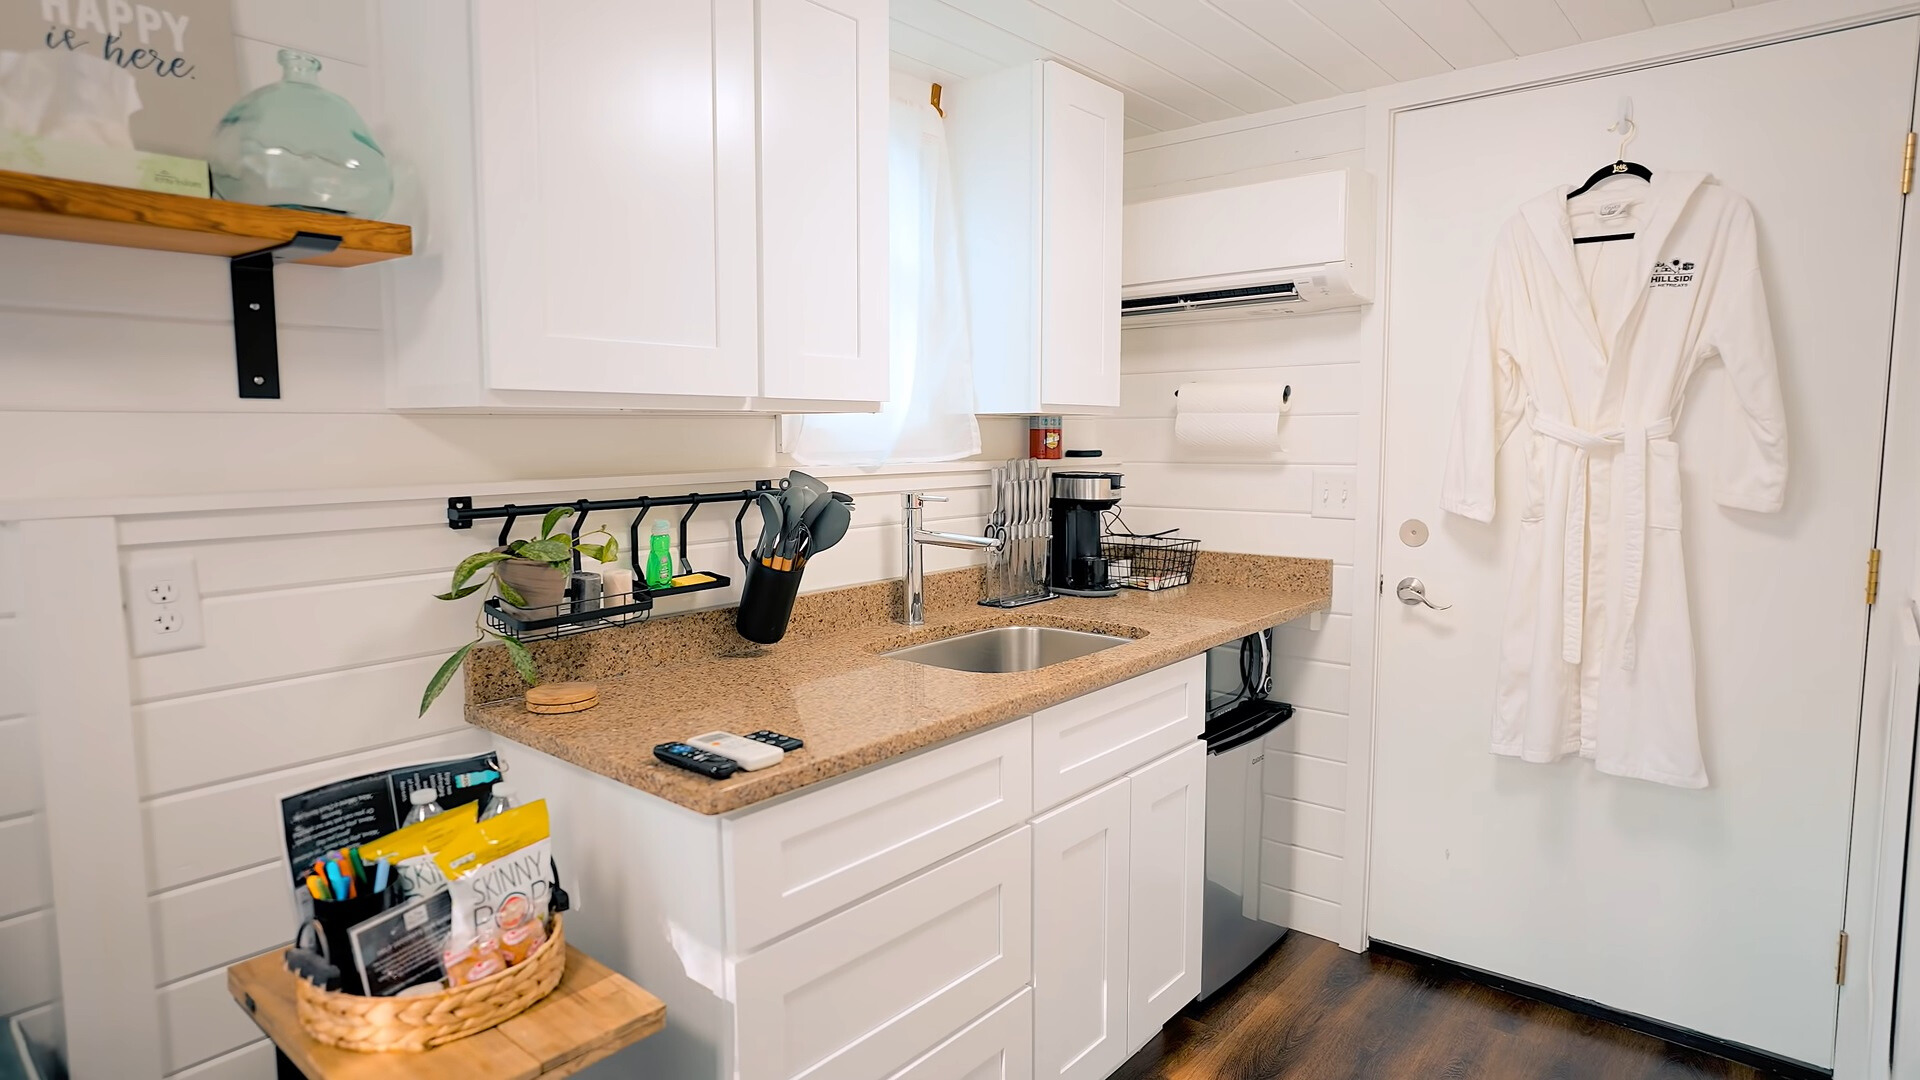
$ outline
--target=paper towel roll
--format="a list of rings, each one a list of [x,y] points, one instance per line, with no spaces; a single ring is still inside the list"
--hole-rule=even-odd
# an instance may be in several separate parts
[[[1254,450],[1270,452],[1282,450],[1279,429],[1282,416],[1290,410],[1290,387],[1277,383],[1190,383],[1179,386],[1175,403],[1175,436],[1178,443],[1197,448]]]

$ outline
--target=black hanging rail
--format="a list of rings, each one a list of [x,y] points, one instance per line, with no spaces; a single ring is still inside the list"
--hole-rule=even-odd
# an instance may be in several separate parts
[[[752,489],[598,500],[575,500],[476,508],[470,495],[447,499],[447,521],[450,529],[471,529],[478,520],[504,519],[497,545],[504,548],[519,518],[540,518],[555,508],[575,509],[570,538],[577,544],[591,513],[629,510],[638,511],[627,525],[629,554],[640,570],[640,528],[650,509],[684,507],[678,526],[679,575],[702,574],[706,580],[662,589],[648,589],[641,579],[627,603],[574,612],[569,602],[535,611],[513,608],[492,597],[484,605],[488,619],[496,628],[524,640],[557,637],[642,618],[658,597],[725,587],[732,578],[709,571],[694,571],[688,553],[688,523],[700,505],[740,503],[734,518],[736,553],[743,567],[751,565],[745,553],[743,521],[748,510],[762,492],[781,490],[776,481],[758,480]],[[573,554],[574,570],[581,569],[581,556],[577,550]]]

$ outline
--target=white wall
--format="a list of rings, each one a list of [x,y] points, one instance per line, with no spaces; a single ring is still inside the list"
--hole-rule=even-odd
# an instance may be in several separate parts
[[[1351,479],[1357,463],[1367,313],[1339,312],[1317,315],[1129,329],[1122,333],[1122,403],[1118,417],[1074,424],[1071,445],[1098,445],[1119,458],[1126,473],[1125,519],[1138,532],[1179,527],[1211,549],[1328,558],[1335,562],[1333,612],[1317,630],[1301,620],[1276,634],[1275,698],[1295,703],[1298,712],[1267,743],[1261,917],[1325,938],[1341,940],[1341,909],[1346,900],[1348,722],[1355,539],[1354,521],[1311,516],[1313,473],[1332,468]],[[1365,134],[1362,110],[1350,109],[1278,124],[1131,149],[1126,158],[1127,201],[1228,186],[1339,167],[1360,167]],[[1171,418],[1175,387],[1188,381],[1283,382],[1293,386],[1293,409],[1284,423],[1282,454],[1196,454],[1174,443]]]
[[[0,1016],[18,1014],[36,1040],[58,1043],[62,1036],[58,1005],[58,969],[34,721],[31,715],[29,672],[23,669],[25,620],[19,617],[21,598],[14,558],[16,530],[0,523],[0,865],[10,868],[0,879]]]

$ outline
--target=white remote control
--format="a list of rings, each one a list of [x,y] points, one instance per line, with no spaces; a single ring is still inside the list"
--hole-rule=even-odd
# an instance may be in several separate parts
[[[778,764],[785,757],[782,748],[723,731],[716,731],[688,737],[684,741],[689,744],[722,755],[738,763],[744,771],[754,771]]]

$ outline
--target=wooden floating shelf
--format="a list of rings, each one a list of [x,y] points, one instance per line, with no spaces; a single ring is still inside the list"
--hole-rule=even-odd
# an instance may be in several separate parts
[[[312,265],[353,266],[411,255],[412,233],[407,225],[334,215],[132,189],[0,170],[0,234],[15,235],[234,258],[289,242],[301,231],[340,237],[342,242],[332,252],[301,260]]]

